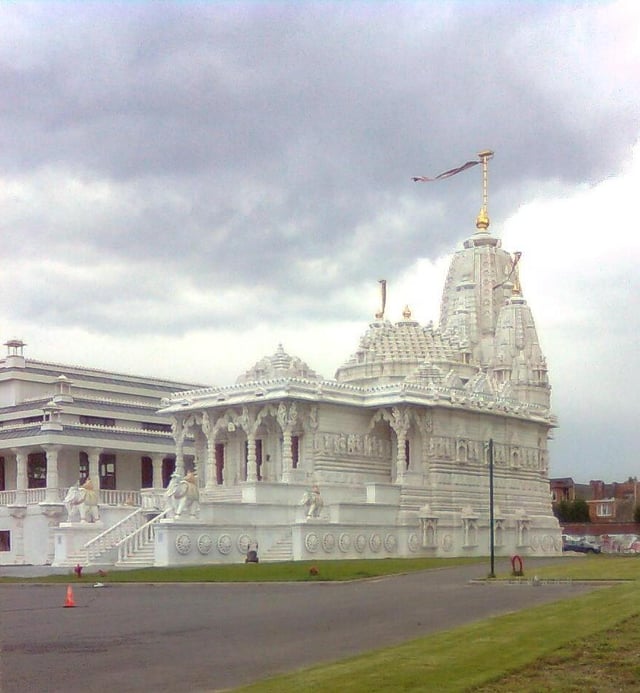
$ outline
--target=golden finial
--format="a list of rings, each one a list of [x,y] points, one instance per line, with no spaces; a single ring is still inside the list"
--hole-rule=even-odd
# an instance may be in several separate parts
[[[482,163],[483,179],[483,200],[482,207],[476,219],[476,227],[482,231],[486,231],[490,224],[490,220],[488,214],[488,162],[494,155],[493,151],[489,150],[484,150],[478,153],[478,155]]]
[[[405,320],[409,320],[411,317],[412,313],[408,305],[407,304],[404,308],[402,315]]]
[[[378,321],[384,319],[384,315],[386,304],[386,280],[382,279],[379,281],[381,292],[381,307],[380,311],[376,312],[375,317]]]

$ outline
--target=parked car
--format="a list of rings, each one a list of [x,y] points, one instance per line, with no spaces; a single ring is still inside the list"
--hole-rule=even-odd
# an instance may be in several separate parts
[[[579,540],[566,538],[563,537],[563,551],[571,551],[583,553],[592,553],[597,554],[601,553],[601,547],[584,539]]]

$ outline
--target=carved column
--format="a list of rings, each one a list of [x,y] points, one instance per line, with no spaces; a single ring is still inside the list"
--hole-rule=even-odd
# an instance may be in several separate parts
[[[407,408],[393,407],[392,412],[391,425],[396,435],[397,442],[396,451],[396,482],[401,484],[405,482],[406,474],[405,449],[405,445],[410,424],[409,416],[409,412]]]
[[[256,450],[255,435],[252,431],[247,434],[247,468],[246,481],[251,482],[257,482],[257,463]]]
[[[100,456],[103,450],[99,448],[88,450],[89,468],[89,477],[93,483],[93,487],[96,491],[100,489],[100,479],[99,466]]]
[[[153,488],[158,489],[163,487],[162,472],[162,465],[164,456],[160,454],[152,455],[152,467],[153,473],[152,484]]]
[[[183,420],[176,417],[172,422],[172,432],[176,447],[175,460],[175,473],[181,477],[183,477],[185,472],[184,469],[184,456],[183,451],[184,439],[186,431]]]
[[[284,403],[279,404],[276,418],[282,430],[283,435],[282,450],[282,480],[288,483],[291,479],[291,472],[293,468],[292,443],[292,431],[297,422],[298,417],[296,405],[294,401],[288,409]]]
[[[180,442],[176,444],[175,468],[175,472],[181,477],[183,477],[185,473],[184,463],[183,444],[181,440]]]
[[[215,441],[215,434],[211,434],[207,437],[206,458],[206,466],[205,477],[206,483],[205,485],[207,489],[212,489],[217,485],[216,468]]]
[[[59,492],[58,454],[61,448],[59,445],[44,445],[43,449],[46,455],[46,490],[45,501],[51,503],[56,503],[60,501]]]
[[[12,449],[16,457],[16,505],[26,505],[27,487],[27,464],[28,454],[26,451],[18,449]]]

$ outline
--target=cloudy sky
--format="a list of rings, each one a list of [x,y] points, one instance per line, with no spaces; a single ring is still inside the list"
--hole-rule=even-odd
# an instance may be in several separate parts
[[[489,207],[493,230],[509,251],[522,250],[521,277],[550,367],[555,409],[561,424],[552,443],[552,475],[619,480],[640,473],[637,427],[640,408],[639,328],[640,52],[640,2],[476,2],[249,2],[1,3],[0,8],[0,248],[0,337],[25,339],[28,357],[208,384],[227,384],[280,343],[328,378],[349,355],[378,308],[378,278],[389,281],[388,318],[396,320],[407,302],[420,322],[436,321],[449,256],[471,232],[482,200],[478,167],[435,185],[414,185],[410,176],[437,174],[492,148]]]

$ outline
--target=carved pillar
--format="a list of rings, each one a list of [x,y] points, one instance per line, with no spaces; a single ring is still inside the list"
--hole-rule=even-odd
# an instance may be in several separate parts
[[[406,475],[405,447],[406,441],[406,436],[401,428],[400,430],[396,431],[397,444],[396,449],[396,483],[404,483]]]
[[[207,438],[206,455],[205,485],[207,489],[212,489],[217,485],[216,474],[216,465],[215,442],[215,434],[210,433]]]
[[[183,477],[185,473],[184,464],[183,445],[181,440],[180,442],[176,444],[175,467],[175,472],[181,477]]]
[[[153,473],[152,484],[153,488],[157,489],[163,487],[162,473],[162,465],[164,456],[160,454],[152,455],[152,467]]]
[[[251,482],[257,482],[257,463],[256,450],[255,435],[252,431],[247,434],[247,468],[246,481]]]
[[[283,440],[282,463],[282,474],[283,480],[289,476],[293,467],[292,444],[292,436],[290,428],[283,429]]]
[[[27,464],[28,454],[26,451],[18,449],[12,449],[16,457],[16,505],[26,505],[27,488],[28,484],[27,479]]]
[[[406,407],[402,408],[396,407],[392,408],[391,425],[396,435],[397,442],[396,451],[396,477],[395,481],[400,484],[404,483],[406,478],[405,445],[410,424],[409,411]]]
[[[42,447],[46,455],[46,490],[45,501],[51,503],[55,503],[60,501],[59,492],[58,453],[62,447],[58,445],[47,445]]]
[[[89,468],[89,477],[93,483],[93,487],[96,491],[100,489],[100,479],[99,466],[100,456],[103,450],[99,448],[88,450]]]
[[[282,480],[288,483],[291,479],[291,474],[293,467],[292,444],[292,428],[296,425],[298,416],[296,403],[294,401],[288,409],[284,403],[279,404],[276,418],[282,430],[283,435],[282,450]]]

